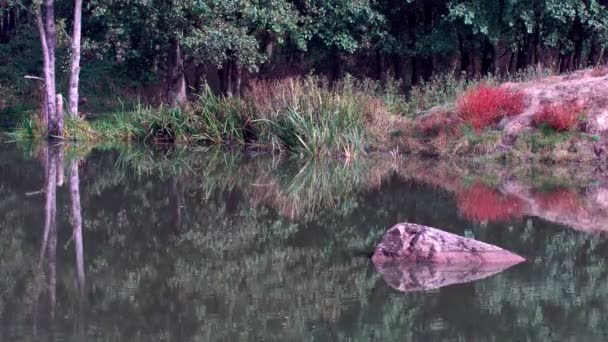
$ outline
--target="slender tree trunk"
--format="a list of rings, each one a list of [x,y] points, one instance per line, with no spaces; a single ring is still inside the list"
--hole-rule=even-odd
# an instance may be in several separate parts
[[[523,43],[518,46],[516,65],[516,70],[526,69],[527,65],[527,52],[529,44],[528,43],[528,39],[527,34],[524,39]]]
[[[459,40],[460,62],[460,69],[461,73],[469,73],[470,61],[470,57],[468,51],[469,50],[465,47],[464,38],[459,35]]]
[[[272,60],[275,48],[275,42],[276,42],[274,34],[270,33],[271,32],[266,32],[264,36],[264,52],[266,56],[266,60],[264,64],[262,66],[262,73],[265,73],[269,72],[272,64]]]
[[[432,76],[434,72],[434,62],[432,54],[422,56],[420,60],[421,64],[421,69],[422,77],[424,81],[428,81]],[[433,5],[431,1],[425,1],[423,7],[423,25],[426,32],[431,32],[433,25]]]
[[[7,43],[9,40],[9,36],[10,28],[9,24],[10,20],[10,12],[8,9],[8,5],[5,3],[0,3],[0,10],[1,14],[0,21],[0,43]]]
[[[235,96],[241,96],[242,82],[242,69],[240,65],[235,61],[233,70],[234,76],[234,90],[233,92]]]
[[[559,72],[562,73],[566,72],[571,70],[572,62],[572,55],[573,54],[570,53],[566,54],[560,54]]]
[[[56,39],[56,28],[54,10],[54,0],[46,0],[45,5],[45,27],[46,37],[49,59],[49,64],[48,71],[50,79],[50,84],[51,88],[46,91],[52,91],[53,97],[56,97]],[[53,106],[52,129],[48,131],[50,135],[60,137],[63,135],[63,115],[57,112],[56,109],[57,103],[55,102]]]
[[[418,58],[416,55],[412,55],[411,60],[411,80],[409,84],[414,85],[418,84],[419,79],[418,62]]]
[[[332,49],[331,57],[332,61],[331,60],[332,69],[331,73],[332,75],[331,79],[333,83],[341,79],[344,75],[344,62],[342,54],[338,47],[334,46]]]
[[[484,76],[488,74],[496,71],[495,61],[495,48],[493,44],[487,39],[486,40],[483,45],[482,57],[481,72]]]
[[[398,54],[393,54],[392,56],[392,60],[394,75],[395,79],[399,82],[402,82],[404,76],[403,75],[402,56]]]
[[[170,42],[167,63],[167,100],[170,106],[174,108],[178,106],[186,100],[186,82],[184,72],[184,59],[181,50],[180,42],[178,36],[172,37]]]
[[[227,93],[226,76],[226,67],[227,69],[226,63],[220,68],[218,70],[219,88],[220,94],[224,95]]]
[[[383,86],[386,82],[386,75],[385,56],[379,48],[376,52],[376,68],[377,78],[380,82]]]
[[[226,72],[226,78],[227,80],[226,85],[227,89],[227,93],[226,93],[228,97],[232,97],[233,95],[233,65],[232,60],[230,60],[225,64],[227,65]]]
[[[507,72],[510,73],[514,73],[515,71],[515,63],[516,51],[511,51],[507,68]]]
[[[418,23],[416,12],[416,2],[414,2],[412,8],[409,12],[407,19],[408,25],[408,32],[410,40],[409,46],[412,52],[411,59],[411,66],[410,85],[414,85],[418,83],[418,77],[419,79],[418,70],[418,61],[416,49],[416,45],[417,37],[416,30]]]
[[[56,115],[56,100],[54,77],[54,73],[52,70],[54,69],[49,52],[49,46],[46,32],[42,16],[42,10],[39,5],[36,11],[36,20],[40,37],[43,59],[43,72],[45,88],[45,98],[43,111],[45,115],[44,115],[47,126],[48,134],[52,135],[57,133],[56,128],[56,123],[55,119]]]
[[[571,67],[575,69],[581,68],[582,64],[583,44],[585,39],[584,29],[580,20],[581,19],[576,19],[574,25],[573,30],[574,50],[573,59]]]
[[[79,86],[80,63],[81,53],[81,31],[82,9],[82,0],[75,0],[74,15],[74,20],[71,47],[71,61],[70,68],[69,91],[68,98],[70,115],[74,116],[78,116]]]
[[[599,47],[598,36],[597,34],[594,34],[591,39],[588,57],[587,60],[587,65],[591,66],[595,66],[598,62],[598,57],[600,49]]]

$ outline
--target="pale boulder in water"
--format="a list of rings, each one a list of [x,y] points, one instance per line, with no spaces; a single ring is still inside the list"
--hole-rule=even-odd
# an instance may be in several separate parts
[[[409,223],[400,223],[389,230],[385,235],[375,251],[372,259],[375,264],[398,262],[441,265],[468,265],[468,266],[497,264],[512,265],[526,261],[522,257],[504,249],[472,239],[463,237],[433,228]]]

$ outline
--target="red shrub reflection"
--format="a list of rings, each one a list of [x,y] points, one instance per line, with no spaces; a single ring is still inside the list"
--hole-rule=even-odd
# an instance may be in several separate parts
[[[480,223],[487,222],[506,222],[514,219],[523,217],[524,203],[518,198],[502,194],[495,189],[491,188],[481,182],[477,182],[472,185],[467,187],[462,187],[457,193],[457,203],[460,215],[465,218],[474,222]]]
[[[577,215],[582,208],[579,196],[573,189],[560,188],[549,192],[538,192],[534,196],[538,205],[541,210],[558,212],[564,215]]]

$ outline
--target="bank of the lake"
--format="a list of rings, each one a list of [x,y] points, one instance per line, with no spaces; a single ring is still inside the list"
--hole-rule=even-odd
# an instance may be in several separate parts
[[[608,74],[597,70],[584,70],[570,75],[541,78],[542,73],[514,82],[501,83],[495,78],[461,81],[446,76],[414,89],[407,97],[400,94],[398,85],[383,85],[369,81],[359,81],[349,78],[331,85],[323,79],[312,76],[286,80],[252,82],[245,93],[238,97],[217,96],[208,88],[195,98],[176,108],[138,104],[113,113],[91,118],[73,117],[67,119],[63,139],[85,141],[90,144],[119,144],[144,143],[150,145],[174,145],[194,147],[220,145],[279,154],[292,154],[313,157],[335,156],[351,159],[378,152],[394,155],[404,154],[441,159],[478,159],[517,162],[579,163],[594,164],[604,162],[608,156],[605,152],[608,135],[608,107],[604,97],[608,84]],[[26,117],[11,137],[16,140],[36,139],[45,136],[44,123],[34,114]]]

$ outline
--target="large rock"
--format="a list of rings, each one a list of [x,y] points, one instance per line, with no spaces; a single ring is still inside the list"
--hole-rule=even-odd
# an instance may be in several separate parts
[[[513,265],[525,261],[522,257],[501,248],[472,239],[466,238],[429,227],[408,223],[402,223],[396,225],[387,232],[375,251],[372,260],[376,265],[384,263],[399,262],[422,264],[460,265],[473,266],[493,264]]]

